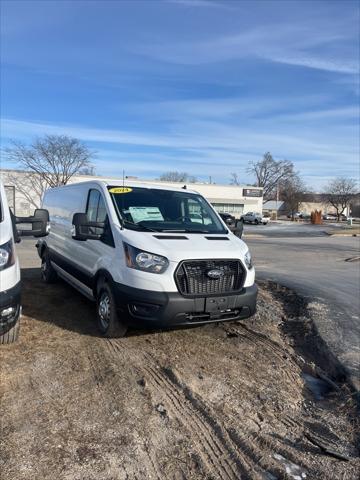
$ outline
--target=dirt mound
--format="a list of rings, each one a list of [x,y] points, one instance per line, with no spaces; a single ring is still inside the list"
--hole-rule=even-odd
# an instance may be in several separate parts
[[[2,425],[1,470],[4,477],[15,480],[30,479],[102,480],[119,479],[246,479],[355,478],[360,465],[354,444],[355,416],[351,393],[345,384],[316,393],[313,387],[322,388],[315,373],[320,371],[296,345],[300,325],[305,323],[299,304],[291,311],[295,298],[261,285],[257,315],[251,320],[160,332],[133,331],[127,338],[107,340],[97,337],[93,305],[63,283],[49,286],[41,285],[35,270],[24,272],[24,312],[19,343],[1,349]],[[343,455],[348,461],[337,460],[313,441]],[[296,325],[296,335],[291,335],[292,324]]]

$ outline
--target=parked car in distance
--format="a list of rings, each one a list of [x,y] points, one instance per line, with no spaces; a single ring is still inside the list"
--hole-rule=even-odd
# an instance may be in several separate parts
[[[249,212],[241,216],[241,220],[245,223],[256,224],[256,225],[261,223],[261,224],[265,225],[270,222],[270,217],[266,217],[261,214],[257,212]]]
[[[128,326],[139,324],[166,327],[243,319],[252,316],[256,309],[257,287],[255,283],[255,272],[248,247],[241,239],[231,234],[230,229],[201,195],[194,191],[146,184],[124,185],[96,180],[49,189],[44,193],[43,206],[49,209],[51,230],[48,238],[38,240],[37,247],[41,262],[42,279],[47,283],[54,283],[59,276],[96,304],[97,323],[101,334],[106,337],[120,337],[126,334]]]
[[[289,212],[291,213],[287,214],[287,218],[301,218],[301,214],[302,216],[301,212]]]
[[[323,219],[327,220],[336,221],[337,221],[337,215],[335,213],[331,213],[326,215],[327,219],[326,217],[325,219],[323,215]],[[348,218],[347,215],[343,214],[340,214],[340,221],[347,221]]]
[[[47,211],[40,209],[35,210],[34,216],[28,217],[17,217],[13,215],[8,206],[6,194],[3,184],[0,181],[0,344],[7,344],[12,343],[17,340],[19,333],[19,326],[21,311],[21,294],[20,271],[19,262],[15,247],[15,243],[19,243],[21,236],[33,236],[38,237],[47,235],[48,220],[49,216]],[[27,224],[31,224],[31,229],[25,228],[18,230],[16,225],[22,223]]]

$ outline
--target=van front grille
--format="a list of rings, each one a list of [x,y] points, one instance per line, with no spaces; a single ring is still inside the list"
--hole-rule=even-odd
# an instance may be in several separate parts
[[[245,271],[240,261],[235,259],[233,260],[190,260],[181,262],[175,273],[175,280],[179,291],[182,295],[201,296],[208,295],[227,294],[241,290],[245,279]],[[218,272],[218,278],[211,278],[213,271]]]

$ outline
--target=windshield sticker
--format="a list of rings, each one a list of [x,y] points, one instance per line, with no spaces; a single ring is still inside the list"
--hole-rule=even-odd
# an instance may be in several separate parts
[[[129,210],[131,214],[132,218],[135,223],[138,223],[142,221],[163,221],[164,219],[158,207],[129,207]]]
[[[132,192],[132,188],[126,187],[114,187],[109,189],[109,192],[115,194],[121,194],[128,193]]]

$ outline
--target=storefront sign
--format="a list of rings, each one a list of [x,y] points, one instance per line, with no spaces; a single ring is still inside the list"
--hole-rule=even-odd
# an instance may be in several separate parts
[[[243,189],[243,196],[246,197],[262,197],[263,195],[263,193],[261,189]]]

